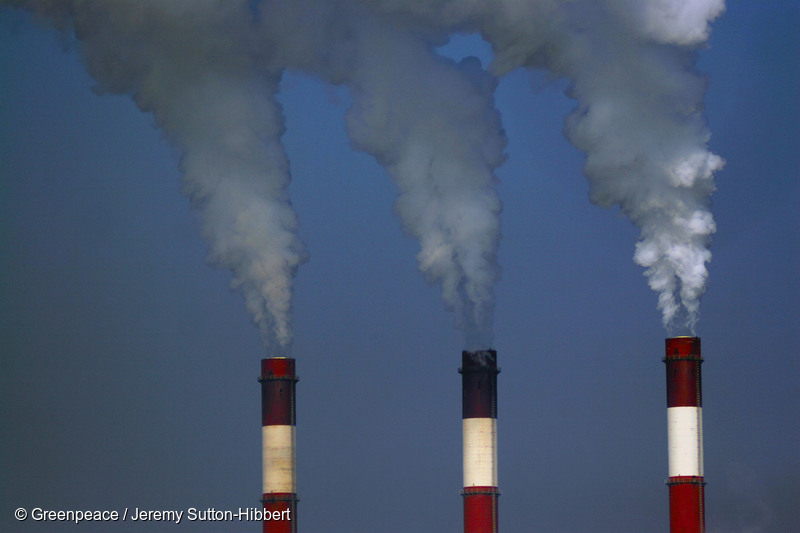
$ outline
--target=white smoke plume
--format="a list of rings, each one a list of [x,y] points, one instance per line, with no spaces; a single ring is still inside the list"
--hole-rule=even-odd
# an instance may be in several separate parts
[[[239,40],[238,29],[252,27],[252,15],[246,2],[129,0],[47,0],[11,3],[30,7],[65,31],[73,31],[86,66],[101,92],[130,94],[141,111],[151,112],[167,139],[180,148],[183,189],[201,215],[203,234],[209,244],[209,260],[232,271],[232,286],[242,294],[269,350],[282,351],[288,349],[292,337],[290,323],[292,277],[307,255],[297,235],[297,220],[288,199],[289,163],[280,141],[284,130],[282,112],[275,98],[282,70],[266,61],[269,53],[253,54],[246,39]]]
[[[466,347],[472,349],[490,346],[492,340],[493,290],[499,271],[496,257],[500,231],[500,202],[494,189],[493,171],[504,161],[505,137],[491,96],[497,82],[481,68],[478,59],[468,58],[458,64],[437,56],[418,39],[371,22],[362,16],[355,70],[349,80],[354,102],[347,115],[348,132],[355,147],[373,155],[387,169],[400,190],[395,207],[407,231],[419,240],[421,249],[417,256],[420,269],[429,281],[441,285],[445,305],[455,313],[458,327],[465,333]]]
[[[723,160],[706,149],[709,135],[701,107],[706,81],[693,71],[696,46],[702,44],[708,33],[708,20],[720,14],[724,6],[720,0],[697,1],[689,3],[664,1],[636,2],[626,1],[606,2],[606,11],[598,13],[595,5],[572,5],[563,35],[540,56],[527,56],[526,65],[547,68],[572,81],[569,93],[579,104],[565,121],[565,134],[574,145],[586,153],[585,174],[589,180],[591,201],[602,206],[617,205],[642,231],[633,259],[645,268],[650,287],[658,293],[665,327],[694,330],[698,318],[700,297],[705,290],[711,256],[708,246],[716,227],[708,205],[714,188],[713,173],[722,168]]]
[[[348,85],[354,103],[347,114],[347,130],[354,147],[373,155],[387,170],[400,190],[395,208],[407,232],[420,240],[419,267],[431,283],[439,284],[470,349],[485,348],[491,344],[501,205],[494,188],[494,172],[504,159],[505,138],[492,96],[500,77],[517,68],[541,69],[568,80],[577,106],[565,121],[564,134],[586,157],[585,170],[594,204],[619,207],[642,231],[634,256],[658,295],[665,326],[694,329],[707,279],[708,248],[715,226],[708,206],[715,172],[723,166],[722,159],[710,152],[702,105],[706,82],[694,69],[696,52],[708,40],[710,22],[724,11],[723,0],[219,0],[0,0],[0,4],[29,8],[75,34],[89,70],[102,90],[131,94],[141,109],[152,112],[167,137],[183,150],[184,188],[202,214],[212,260],[230,269],[269,347],[290,345],[291,278],[306,257],[287,195],[289,167],[282,145],[283,118],[275,97],[284,69],[303,70],[327,82]],[[434,52],[453,33],[480,34],[492,47],[495,57],[487,72],[474,57],[456,63]]]

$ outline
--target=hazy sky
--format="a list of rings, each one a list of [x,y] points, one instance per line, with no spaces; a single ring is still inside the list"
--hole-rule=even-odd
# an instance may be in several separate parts
[[[180,191],[179,154],[127,96],[97,96],[75,50],[26,15],[0,8],[0,448],[0,530],[12,532],[101,531],[255,531],[258,523],[88,524],[17,522],[14,508],[79,509],[232,509],[259,505],[261,482],[259,359],[267,355],[239,294],[229,290],[230,272],[210,268],[197,214]],[[567,83],[518,70],[503,78],[495,94],[508,142],[508,159],[496,172],[503,207],[494,347],[498,350],[500,523],[503,531],[562,533],[667,531],[666,413],[661,314],[641,268],[632,261],[638,230],[615,208],[603,209],[589,203],[582,156],[562,135],[563,119],[576,104],[563,94]],[[462,530],[460,353],[463,341],[436,288],[427,284],[417,268],[418,241],[404,234],[392,209],[398,189],[371,156],[352,150],[343,125],[351,95],[299,74],[287,74],[279,96],[288,120],[284,141],[291,163],[291,197],[311,260],[298,271],[293,302],[297,392],[299,527],[303,532],[454,533]],[[706,504],[708,533],[800,532],[800,361],[800,179],[800,105],[800,1],[729,2],[698,62],[710,83],[705,99],[711,149],[728,162],[718,175],[712,208],[717,223],[708,290],[703,298],[697,331],[703,343]],[[442,52],[456,59],[475,54],[486,64],[492,59],[488,45],[472,37],[454,39]]]

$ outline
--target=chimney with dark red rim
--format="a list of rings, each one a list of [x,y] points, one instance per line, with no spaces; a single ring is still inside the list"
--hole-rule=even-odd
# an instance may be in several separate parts
[[[462,376],[463,485],[464,509],[464,533],[498,533],[498,500],[497,431],[497,355],[495,350],[462,351],[462,366],[459,370]]]
[[[667,483],[669,487],[670,533],[701,533],[705,532],[702,412],[701,365],[703,361],[701,354],[701,342],[699,337],[675,337],[666,339],[666,354],[664,360],[666,367],[669,476]]]
[[[295,432],[295,386],[298,379],[295,373],[295,362],[294,358],[274,357],[261,360],[260,378],[262,397],[263,506],[264,514],[263,533],[297,533],[296,459]]]

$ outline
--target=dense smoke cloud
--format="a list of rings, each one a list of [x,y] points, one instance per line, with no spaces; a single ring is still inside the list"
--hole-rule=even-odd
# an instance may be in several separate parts
[[[493,187],[493,170],[503,162],[505,142],[498,113],[493,108],[492,94],[496,81],[483,70],[475,58],[464,59],[460,64],[435,56],[419,42],[406,34],[375,26],[365,31],[366,39],[358,54],[358,67],[350,80],[354,102],[347,115],[347,129],[355,147],[373,155],[390,173],[400,190],[395,209],[408,232],[419,240],[421,249],[417,256],[419,267],[429,281],[441,285],[446,306],[455,312],[459,328],[465,331],[467,347],[474,349],[491,345],[493,289],[499,271],[496,255],[500,231],[499,224],[500,202]]]
[[[275,96],[285,69],[296,69],[349,88],[353,103],[347,114],[347,130],[354,147],[374,156],[387,170],[399,189],[396,210],[407,232],[420,240],[419,266],[429,281],[440,286],[470,349],[491,344],[501,205],[494,187],[494,172],[504,159],[506,141],[492,95],[500,77],[517,68],[543,69],[570,81],[569,95],[579,103],[565,122],[565,136],[587,156],[585,170],[593,203],[619,207],[642,231],[635,253],[658,297],[666,326],[694,326],[706,280],[710,237],[716,228],[707,204],[722,160],[705,149],[709,136],[701,110],[705,81],[694,71],[695,51],[709,36],[709,23],[725,9],[722,0],[677,1],[663,0],[520,0],[237,0],[0,0],[2,4],[30,9],[74,36],[99,90],[131,95],[141,110],[151,112],[167,138],[182,150],[183,188],[201,214],[212,261],[232,271],[234,287],[241,291],[269,350],[287,350],[291,342],[291,280],[306,257],[288,195],[289,164],[281,142],[285,122]],[[486,71],[474,57],[456,63],[435,52],[453,33],[478,33],[492,45],[495,58]]]
[[[284,130],[284,116],[275,98],[282,70],[264,61],[268,54],[252,55],[237,35],[240,28],[252,27],[252,15],[244,3],[213,1],[65,1],[23,2],[64,30],[73,30],[86,66],[101,92],[130,94],[140,109],[151,113],[167,139],[182,150],[183,189],[201,215],[203,236],[209,242],[209,260],[232,271],[232,286],[241,292],[266,344],[272,350],[286,349],[291,341],[291,281],[298,267],[307,257],[297,233],[297,219],[288,199],[289,161],[279,140]]]

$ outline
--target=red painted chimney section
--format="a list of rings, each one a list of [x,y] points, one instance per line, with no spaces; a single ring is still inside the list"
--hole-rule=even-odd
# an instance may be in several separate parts
[[[498,371],[496,350],[462,351],[462,367],[458,370],[462,375],[463,484],[464,510],[464,533],[498,533],[498,497],[500,493],[497,480],[497,377]]]
[[[669,468],[667,484],[669,488],[670,533],[701,533],[705,531],[702,416],[701,358],[701,342],[699,337],[675,337],[666,339],[666,354],[664,360],[666,368]]]
[[[298,379],[295,373],[295,362],[293,358],[275,357],[262,359],[260,378],[262,397],[263,507],[264,512],[263,533],[297,533],[296,457],[295,436],[295,386]]]

